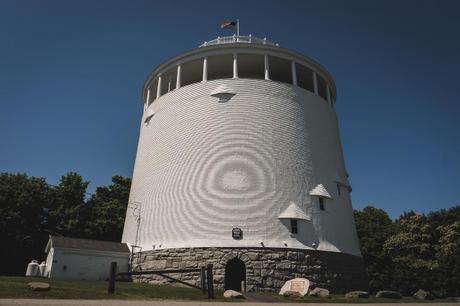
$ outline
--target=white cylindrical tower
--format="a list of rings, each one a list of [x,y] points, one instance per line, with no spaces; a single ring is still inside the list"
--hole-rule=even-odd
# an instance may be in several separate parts
[[[239,290],[243,281],[248,291],[280,288],[284,280],[301,276],[326,284],[334,291],[364,288],[365,278],[353,217],[349,185],[345,168],[335,111],[336,89],[333,79],[323,67],[305,56],[267,41],[249,36],[234,36],[206,42],[198,48],[184,53],[161,64],[150,74],[143,88],[144,108],[128,209],[122,240],[133,247],[135,268],[152,267],[164,268],[193,267],[214,262],[217,286]]]

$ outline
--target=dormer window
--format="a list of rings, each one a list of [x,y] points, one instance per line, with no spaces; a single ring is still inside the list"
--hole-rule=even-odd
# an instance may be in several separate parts
[[[319,208],[321,211],[325,211],[325,199],[332,199],[331,195],[329,193],[326,189],[323,184],[319,184],[309,192],[310,196],[317,196],[318,198]]]
[[[311,221],[311,217],[308,215],[298,206],[294,203],[292,201],[289,205],[278,217],[284,224],[291,234],[298,234],[299,230],[299,222],[301,223],[305,221]]]
[[[150,108],[146,110],[144,122],[146,126],[148,126],[150,122],[150,121],[155,114],[154,110],[151,108]]]
[[[291,219],[290,221],[291,229],[291,233],[293,234],[297,234],[298,232],[298,223],[296,219]]]
[[[324,199],[323,197],[319,197],[319,206],[320,210],[324,211],[325,210]]]

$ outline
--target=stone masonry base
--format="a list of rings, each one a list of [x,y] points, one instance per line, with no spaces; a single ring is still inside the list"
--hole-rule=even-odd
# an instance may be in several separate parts
[[[274,291],[279,290],[286,280],[298,277],[307,278],[317,286],[329,289],[332,293],[343,293],[354,290],[367,290],[367,276],[362,258],[357,256],[341,253],[311,250],[268,248],[180,248],[174,249],[155,250],[135,253],[133,257],[133,271],[164,269],[175,269],[196,268],[213,263],[214,285],[216,289],[224,290],[225,268],[228,261],[234,258],[240,259],[246,266],[246,291]],[[159,275],[142,275],[134,278],[135,281],[159,284],[174,282]],[[182,274],[167,274],[170,276],[185,282],[200,286],[199,273],[184,273]]]

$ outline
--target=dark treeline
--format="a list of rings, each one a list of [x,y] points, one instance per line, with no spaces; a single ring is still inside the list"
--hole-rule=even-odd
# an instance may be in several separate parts
[[[24,275],[27,264],[31,259],[43,260],[45,256],[44,251],[49,235],[54,235],[114,241],[120,241],[123,227],[131,180],[120,176],[113,176],[111,185],[97,188],[95,192],[90,197],[86,197],[87,188],[90,182],[84,180],[79,174],[71,172],[61,177],[59,184],[55,186],[48,184],[44,178],[34,177],[29,177],[25,174],[18,174],[0,173],[0,239],[2,246],[0,250],[0,262],[4,263],[0,266],[0,275]]]
[[[412,212],[405,213],[395,220],[391,220],[386,212],[381,209],[369,206],[360,211],[355,211],[355,220],[362,252],[370,280],[369,284],[370,290],[374,292],[383,289],[391,289],[409,295],[420,289],[428,290],[439,297],[460,295],[460,205],[446,210],[442,209],[425,215]]]
[[[24,275],[28,260],[45,258],[44,248],[50,234],[102,240],[120,241],[131,183],[131,179],[118,176],[113,176],[111,185],[100,187],[89,197],[85,196],[89,183],[76,173],[69,173],[63,176],[57,186],[49,185],[44,178],[30,177],[24,174],[15,174],[1,173],[0,178],[0,237],[2,244],[0,251],[0,275]],[[355,211],[355,219],[362,252],[369,276],[369,289],[373,292],[383,289],[391,289],[410,295],[418,289],[424,289],[432,292],[438,296],[460,296],[460,206],[423,215],[412,212],[405,213],[395,220],[391,220],[386,212],[381,209],[369,206],[360,211]]]

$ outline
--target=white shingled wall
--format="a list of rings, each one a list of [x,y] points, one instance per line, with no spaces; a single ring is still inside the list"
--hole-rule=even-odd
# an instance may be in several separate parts
[[[129,203],[139,203],[141,220],[138,230],[136,219],[138,213],[128,208],[122,241],[132,245],[137,243],[144,250],[185,247],[261,247],[261,241],[265,247],[320,249],[360,255],[353,217],[350,196],[345,189],[338,196],[335,180],[347,181],[335,112],[323,99],[303,89],[287,84],[265,80],[245,79],[223,79],[189,85],[163,95],[148,108],[156,113],[147,124],[142,121]],[[299,220],[299,234],[290,234],[288,220],[278,220],[278,216],[292,201],[312,217],[312,221]],[[334,199],[325,201],[326,211],[319,210],[317,197],[308,194],[317,184],[323,184]],[[228,102],[219,103],[217,98],[209,95],[222,83],[236,93]],[[233,227],[242,228],[244,237],[241,241],[233,239],[231,233]]]

